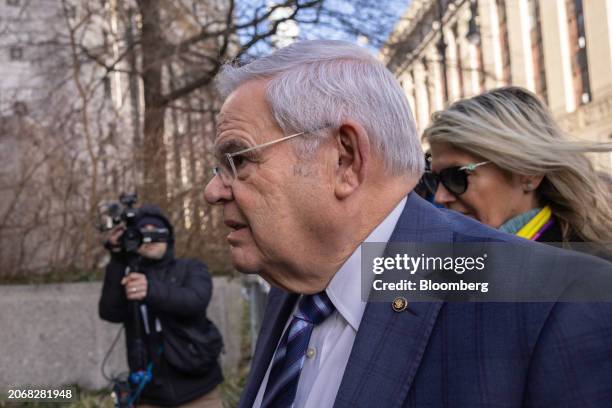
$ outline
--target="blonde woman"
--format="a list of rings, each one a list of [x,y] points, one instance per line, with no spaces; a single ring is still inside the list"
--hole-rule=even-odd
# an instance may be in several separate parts
[[[612,144],[590,144],[570,140],[560,129],[547,109],[533,93],[518,87],[506,87],[489,91],[477,96],[456,102],[447,109],[433,114],[432,123],[424,132],[423,138],[431,145],[431,172],[424,176],[435,197],[436,202],[501,230],[529,239],[546,242],[586,241],[599,243],[612,241],[612,215],[611,196],[601,177],[584,153],[595,152],[603,153],[612,151]]]

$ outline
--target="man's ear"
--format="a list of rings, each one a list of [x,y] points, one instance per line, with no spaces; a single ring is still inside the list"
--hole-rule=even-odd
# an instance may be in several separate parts
[[[347,119],[340,127],[335,139],[338,153],[338,161],[336,169],[335,182],[335,193],[337,198],[342,199],[347,198],[351,194],[364,182],[367,172],[370,154],[370,143],[368,135],[363,126],[356,122]]]

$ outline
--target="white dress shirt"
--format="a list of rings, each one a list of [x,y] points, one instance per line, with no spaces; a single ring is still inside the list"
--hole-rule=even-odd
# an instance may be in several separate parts
[[[300,376],[293,408],[321,408],[332,407],[336,398],[361,320],[367,303],[361,300],[361,246],[359,246],[336,273],[325,290],[336,309],[325,321],[314,327],[309,343],[304,364]],[[405,205],[406,199],[404,197],[392,211],[371,233],[363,242],[388,242]],[[269,365],[252,407],[260,408],[270,372],[271,366]],[[285,331],[293,318],[293,312],[285,325]],[[299,299],[294,308],[295,313]]]

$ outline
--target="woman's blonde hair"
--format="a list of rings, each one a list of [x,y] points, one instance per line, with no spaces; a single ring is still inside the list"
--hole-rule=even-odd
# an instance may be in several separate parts
[[[612,152],[612,143],[597,144],[570,140],[559,127],[548,110],[535,94],[518,87],[505,87],[492,90],[471,98],[457,101],[448,108],[433,114],[431,125],[424,131],[423,138],[431,144],[448,143],[457,148],[492,162],[501,169],[513,174],[544,177],[536,192],[541,202],[550,206],[560,225],[564,242],[576,236],[588,242],[612,242],[612,208],[610,191],[587,157],[585,153],[600,152]]]

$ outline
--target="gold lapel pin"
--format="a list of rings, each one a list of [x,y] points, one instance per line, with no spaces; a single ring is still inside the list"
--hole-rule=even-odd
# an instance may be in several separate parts
[[[398,297],[396,298],[395,298],[391,305],[393,310],[396,312],[400,312],[404,311],[407,307],[408,303],[406,299],[403,297]]]

